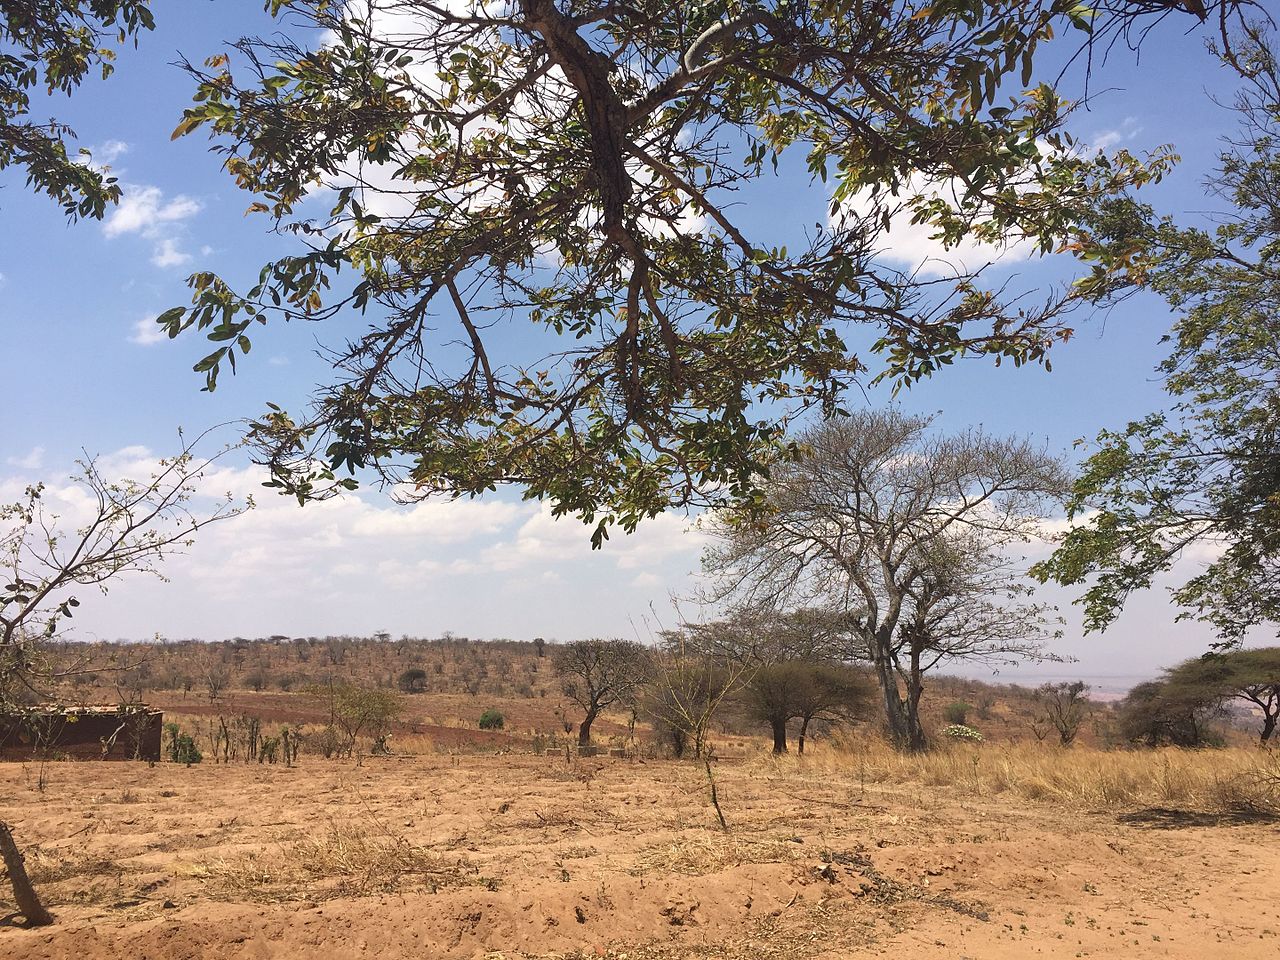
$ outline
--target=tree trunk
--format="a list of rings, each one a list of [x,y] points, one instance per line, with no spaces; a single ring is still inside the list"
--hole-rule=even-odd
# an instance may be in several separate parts
[[[776,754],[788,753],[787,738],[786,721],[775,718],[771,722],[773,737],[773,753]]]
[[[598,709],[590,709],[579,726],[578,743],[579,746],[586,746],[590,745],[590,739],[591,727],[598,714]]]
[[[2,858],[12,886],[15,902],[27,921],[27,925],[32,927],[52,924],[52,918],[40,901],[25,871],[24,860],[13,839],[10,825],[0,820],[0,858]]]
[[[1277,724],[1277,713],[1272,713],[1268,712],[1264,714],[1263,725],[1260,738],[1260,742],[1264,745],[1268,743],[1274,732]]]
[[[908,750],[913,753],[924,752],[927,748],[927,743],[919,715],[919,704],[923,689],[922,672],[920,668],[920,650],[913,644],[910,669],[910,673],[907,679],[907,694],[905,706],[905,714]]]
[[[807,728],[811,719],[807,716],[802,718],[797,742],[799,755],[804,755]]]
[[[875,660],[874,666],[882,693],[886,724],[890,739],[895,748],[899,750],[910,750],[910,739],[903,704],[899,694],[896,675],[891,662],[886,657]]]

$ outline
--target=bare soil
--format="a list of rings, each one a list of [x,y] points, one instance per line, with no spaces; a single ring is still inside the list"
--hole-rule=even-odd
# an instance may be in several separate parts
[[[0,928],[0,956],[13,960],[68,958],[492,958],[542,957],[691,958],[859,958],[883,955],[922,960],[1086,957],[1271,959],[1280,954],[1280,826],[1266,819],[1161,809],[1095,811],[956,794],[937,787],[863,786],[855,778],[761,760],[716,765],[718,793],[730,830],[722,831],[708,799],[707,773],[691,763],[499,755],[368,758],[359,766],[304,757],[301,766],[63,763],[46,765],[43,791],[37,765],[0,764],[0,818],[12,822],[32,877],[57,919],[53,927],[26,931],[11,917]],[[0,918],[13,911],[6,888],[0,896]]]

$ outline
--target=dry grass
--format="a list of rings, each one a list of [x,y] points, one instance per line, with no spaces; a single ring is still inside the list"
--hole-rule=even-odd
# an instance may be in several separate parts
[[[296,836],[264,851],[248,851],[240,855],[203,859],[190,867],[187,874],[203,882],[207,892],[218,899],[275,902],[304,899],[317,900],[366,895],[412,888],[435,890],[468,882],[486,883],[466,860],[446,858],[378,828],[369,829],[359,825],[333,823],[321,834]]]
[[[636,873],[674,873],[693,876],[699,876],[745,864],[786,863],[812,856],[811,852],[791,840],[756,836],[713,835],[682,840],[649,848],[641,852],[636,861]]]
[[[802,776],[833,777],[856,784],[910,784],[946,788],[967,795],[1002,795],[1069,806],[1125,808],[1171,806],[1222,813],[1280,814],[1280,752],[1255,748],[1202,749],[1107,750],[1078,746],[1067,749],[1036,743],[1004,744],[944,744],[924,755],[900,755],[879,739],[849,737],[810,757],[776,760],[771,758],[755,761],[773,771],[780,766]]]

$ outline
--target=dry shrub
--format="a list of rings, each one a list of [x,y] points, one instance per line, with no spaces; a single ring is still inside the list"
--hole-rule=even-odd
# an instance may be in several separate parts
[[[1220,813],[1244,812],[1280,814],[1280,752],[1255,748],[1192,750],[1171,747],[1154,750],[1104,750],[1077,746],[1067,749],[1040,743],[991,744],[939,743],[934,750],[922,755],[900,754],[880,739],[847,737],[805,758],[757,758],[752,767],[771,776],[786,770],[795,775],[865,784],[914,784],[944,788],[971,795],[1010,795],[1021,799],[1075,806],[1129,808],[1147,806],[1185,807]]]
[[[300,835],[265,852],[249,851],[233,857],[217,857],[199,861],[188,870],[190,875],[204,882],[209,893],[221,899],[275,902],[300,899],[317,900],[391,892],[410,887],[424,887],[434,892],[438,887],[465,884],[477,871],[465,860],[447,858],[411,843],[406,838],[352,824],[333,824],[321,835]]]
[[[715,834],[652,847],[641,852],[636,862],[635,873],[671,873],[698,876],[745,864],[786,863],[813,855],[793,841],[777,838],[738,836]]]

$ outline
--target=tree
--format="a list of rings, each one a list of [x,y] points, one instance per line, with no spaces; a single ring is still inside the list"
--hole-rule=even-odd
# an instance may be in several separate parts
[[[1026,601],[1031,589],[1019,575],[1015,546],[1040,534],[1039,518],[1069,482],[1060,461],[1024,441],[992,438],[975,429],[947,437],[931,431],[931,420],[891,410],[859,413],[814,427],[798,437],[805,456],[772,472],[759,510],[722,510],[712,528],[715,541],[704,557],[704,567],[718,584],[712,599],[739,598],[764,608],[822,605],[836,616],[847,639],[843,658],[871,662],[879,683],[890,737],[900,749],[921,750],[927,745],[918,711],[926,672],[947,661],[1012,662],[1025,658],[1046,658],[1044,642],[1053,635],[1045,606]]]
[[[1174,0],[1109,0],[1097,10],[1064,0],[967,0],[963,2],[608,2],[431,3],[426,0],[272,0],[271,7],[326,43],[247,38],[190,70],[198,89],[174,136],[207,129],[227,169],[282,232],[299,237],[298,251],[266,265],[254,286],[239,290],[211,272],[193,274],[191,306],[168,309],[157,321],[170,336],[203,330],[216,348],[196,365],[208,388],[250,348],[253,324],[282,318],[326,321],[357,313],[376,317],[367,331],[337,351],[334,377],[302,415],[271,407],[250,432],[280,488],[304,501],[351,487],[364,469],[420,496],[477,494],[506,482],[596,526],[592,543],[672,506],[752,497],[769,464],[791,453],[785,426],[806,410],[836,413],[848,388],[867,375],[908,384],[965,355],[1038,363],[1069,332],[1068,312],[1107,292],[1106,276],[1053,293],[1039,307],[959,266],[948,283],[885,262],[894,216],[928,225],[949,249],[970,236],[996,247],[1022,240],[1047,254],[1068,242],[1091,209],[1162,175],[1171,158],[1080,153],[1061,130],[1070,107],[1048,83],[1034,83],[1036,54],[1054,33],[1075,28],[1090,43],[1184,6]],[[827,220],[787,237],[744,228],[733,205],[795,154],[818,184]],[[491,328],[512,319],[532,325],[529,335],[496,342]],[[874,345],[865,357],[844,338],[866,328]],[[333,197],[328,214],[314,218],[316,192]]]
[[[865,719],[871,714],[874,701],[874,685],[865,674],[847,665],[832,663],[806,664],[807,670],[795,692],[794,711],[800,725],[797,736],[797,752],[803,756],[810,725],[816,721],[830,724]]]
[[[1172,352],[1159,368],[1173,408],[1100,434],[1074,489],[1068,512],[1075,523],[1051,558],[1034,570],[1039,579],[1086,587],[1081,597],[1087,630],[1103,630],[1114,621],[1132,591],[1149,588],[1194,547],[1207,549],[1214,557],[1171,592],[1184,617],[1195,617],[1214,625],[1223,645],[1237,644],[1252,626],[1280,623],[1280,325],[1280,213],[1275,186],[1280,172],[1280,76],[1268,36],[1259,28],[1245,27],[1238,48],[1221,48],[1222,58],[1244,78],[1236,106],[1242,121],[1240,134],[1223,151],[1213,191],[1233,206],[1212,233],[1154,218],[1151,209],[1132,202],[1113,204],[1095,226],[1098,236],[1131,259],[1130,281],[1162,295],[1179,314],[1171,334]]]
[[[1280,647],[1231,650],[1224,653],[1211,653],[1186,661],[1168,672],[1169,679],[1183,686],[1205,690],[1206,695],[1224,700],[1239,699],[1255,705],[1263,715],[1259,741],[1264,745],[1269,742],[1280,719]]]
[[[307,692],[326,700],[330,713],[330,722],[340,733],[342,738],[335,752],[349,757],[359,749],[361,736],[366,736],[372,740],[375,752],[384,743],[392,721],[403,711],[403,704],[397,693],[352,684],[331,682],[313,686]]]
[[[426,671],[420,668],[411,668],[402,672],[397,679],[397,685],[402,693],[422,693],[426,688],[428,677]]]
[[[660,646],[653,654],[654,666],[644,701],[644,709],[658,735],[666,740],[677,758],[682,758],[690,751],[695,759],[702,759],[707,749],[707,736],[713,718],[725,701],[737,691],[755,666],[740,658],[731,658],[708,651],[700,641],[702,632],[708,629],[716,629],[716,625],[697,624],[662,633]]]
[[[66,139],[75,135],[69,127],[53,120],[41,124],[30,120],[32,88],[70,95],[92,70],[105,78],[112,72],[115,53],[107,44],[112,36],[120,45],[131,39],[136,44],[141,33],[154,27],[148,0],[22,0],[0,4],[0,171],[13,165],[25,169],[28,186],[60,203],[69,219],[103,216],[107,205],[120,199],[120,188],[114,178],[88,164],[87,150],[74,158],[68,154]]]
[[[579,725],[579,746],[589,746],[592,725],[602,711],[616,704],[633,702],[649,674],[651,663],[649,650],[638,643],[619,639],[591,639],[572,642],[556,648],[553,654],[553,668],[560,678],[563,693],[584,710],[585,716]]]
[[[1042,730],[1046,724],[1057,732],[1060,744],[1065,747],[1073,743],[1089,711],[1088,686],[1081,681],[1042,684],[1035,692],[1034,699],[1039,711],[1035,722]],[[1037,732],[1038,739],[1044,738]]]
[[[106,476],[98,461],[86,455],[74,476],[75,496],[50,503],[52,492],[43,483],[28,487],[20,502],[0,505],[0,702],[0,708],[23,696],[47,697],[49,686],[88,667],[82,658],[53,667],[44,655],[49,644],[60,637],[80,602],[81,589],[105,591],[119,578],[136,573],[163,578],[160,565],[168,557],[189,547],[198,531],[212,523],[237,516],[253,504],[251,500],[240,502],[230,495],[209,498],[199,488],[206,472],[226,450],[204,460],[195,456],[196,439],[175,457],[158,460],[146,480]]]
[[[1153,747],[1165,744],[1183,747],[1200,747],[1210,742],[1207,727],[1210,721],[1221,715],[1219,696],[1200,687],[1162,680],[1139,683],[1126,696],[1119,706],[1119,730],[1124,739]]]

